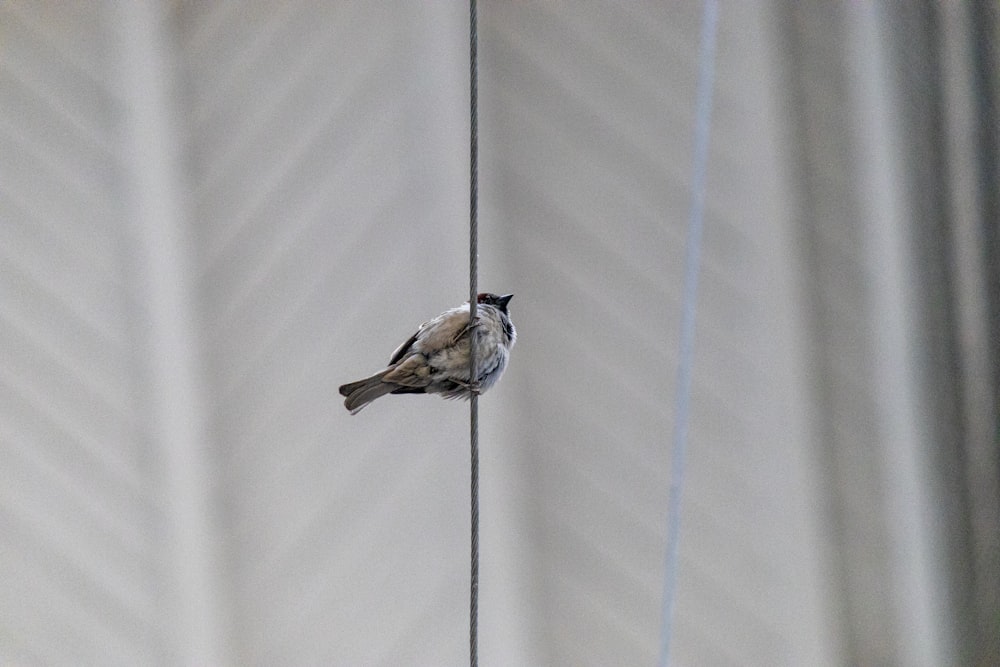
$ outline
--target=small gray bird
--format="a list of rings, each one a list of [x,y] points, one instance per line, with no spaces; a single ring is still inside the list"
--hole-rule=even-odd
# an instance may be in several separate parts
[[[445,398],[469,398],[472,392],[482,394],[498,381],[506,368],[511,350],[516,340],[516,330],[509,316],[508,304],[514,295],[499,296],[489,293],[481,293],[477,295],[476,334],[477,379],[470,383],[469,334],[469,302],[451,309],[420,326],[416,333],[393,352],[386,369],[370,377],[340,386],[339,391],[345,398],[345,407],[354,415],[375,399],[387,394],[439,393]]]

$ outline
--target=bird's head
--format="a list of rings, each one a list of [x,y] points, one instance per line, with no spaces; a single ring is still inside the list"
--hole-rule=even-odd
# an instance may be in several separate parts
[[[491,305],[506,313],[508,304],[514,294],[509,294],[500,296],[490,293],[479,293],[477,297],[477,303],[484,305]]]

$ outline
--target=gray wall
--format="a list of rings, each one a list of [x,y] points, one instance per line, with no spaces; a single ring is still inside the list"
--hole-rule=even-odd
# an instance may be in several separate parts
[[[426,397],[390,397],[351,417],[341,407],[337,385],[375,371],[416,325],[467,297],[468,139],[468,17],[461,3],[11,2],[0,3],[0,631],[0,662],[16,664],[462,664],[467,658],[469,420],[465,405]],[[893,13],[864,3],[722,3],[673,657],[678,665],[988,664],[996,655],[997,543],[996,373],[988,319],[997,301],[982,237],[990,228],[982,170],[996,157],[996,144],[960,147],[991,121],[973,101],[997,99],[984,71],[980,9]],[[480,287],[510,293],[520,340],[505,378],[482,402],[480,659],[491,665],[653,665],[659,648],[668,478],[701,7],[699,3],[482,3],[480,7]]]

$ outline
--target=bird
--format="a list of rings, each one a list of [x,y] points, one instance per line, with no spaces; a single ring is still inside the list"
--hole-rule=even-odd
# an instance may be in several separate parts
[[[338,392],[345,397],[344,405],[351,414],[356,414],[373,401],[387,394],[439,394],[448,399],[462,398],[467,399],[474,393],[483,394],[499,380],[506,367],[517,336],[507,307],[514,294],[498,296],[491,293],[478,293],[475,329],[477,376],[475,382],[470,382],[469,336],[470,326],[470,302],[453,308],[422,324],[415,333],[392,353],[387,367],[369,377],[342,385]]]

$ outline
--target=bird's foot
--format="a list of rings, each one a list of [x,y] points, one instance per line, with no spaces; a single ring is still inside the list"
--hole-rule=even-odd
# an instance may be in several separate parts
[[[482,393],[481,384],[478,382],[463,382],[459,380],[455,382],[468,391],[472,394],[479,395]]]

